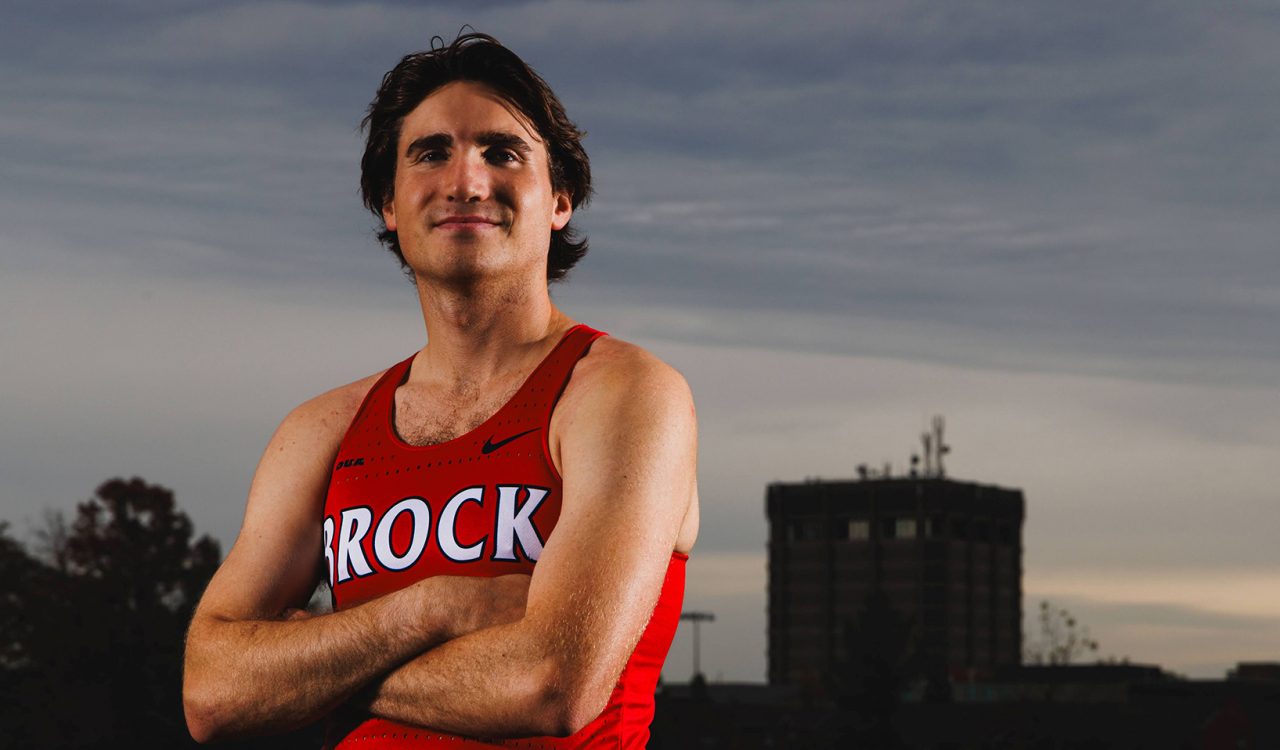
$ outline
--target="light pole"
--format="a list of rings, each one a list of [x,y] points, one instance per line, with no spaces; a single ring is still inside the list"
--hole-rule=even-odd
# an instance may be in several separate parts
[[[705,621],[708,622],[716,620],[714,614],[709,612],[700,612],[691,611],[680,614],[680,620],[685,620],[693,622],[694,630],[693,671],[694,676],[701,674],[700,665],[700,624]]]

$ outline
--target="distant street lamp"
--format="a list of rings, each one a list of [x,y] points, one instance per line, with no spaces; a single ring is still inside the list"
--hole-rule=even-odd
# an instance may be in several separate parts
[[[680,616],[680,620],[685,620],[693,622],[694,630],[693,671],[694,676],[701,674],[700,665],[700,624],[705,621],[710,622],[715,620],[714,614],[709,612],[683,612]]]

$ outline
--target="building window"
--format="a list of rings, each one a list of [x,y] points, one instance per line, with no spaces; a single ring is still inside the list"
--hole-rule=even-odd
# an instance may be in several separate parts
[[[894,538],[905,539],[912,539],[916,538],[917,526],[915,518],[897,518],[895,526]]]
[[[821,519],[807,518],[793,520],[791,528],[792,530],[791,541],[817,541],[823,538],[824,527]]]
[[[895,532],[896,526],[894,518],[881,518],[879,523],[880,529],[880,538],[883,540],[890,540],[895,538]]]
[[[951,531],[953,539],[958,540],[964,540],[968,539],[968,527],[967,520],[962,518],[953,518],[951,522]]]
[[[870,524],[868,520],[862,519],[850,519],[848,526],[848,539],[855,541],[864,541],[869,539],[870,535]]]

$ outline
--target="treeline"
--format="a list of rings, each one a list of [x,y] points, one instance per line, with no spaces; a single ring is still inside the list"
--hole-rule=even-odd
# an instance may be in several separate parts
[[[181,705],[181,678],[184,637],[192,612],[221,559],[220,544],[206,535],[195,539],[191,519],[176,507],[173,491],[138,479],[114,479],[103,483],[89,500],[79,504],[72,520],[53,514],[38,535],[34,551],[13,536],[7,523],[0,521],[0,748],[165,748],[198,747],[187,731]],[[318,727],[292,735],[238,743],[219,743],[217,747],[320,747]]]

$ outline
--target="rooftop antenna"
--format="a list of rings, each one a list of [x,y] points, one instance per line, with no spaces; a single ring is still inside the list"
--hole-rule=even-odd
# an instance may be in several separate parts
[[[944,442],[944,420],[942,416],[934,416],[932,420],[931,431],[920,434],[924,450],[924,467],[923,476],[927,478],[943,478],[945,474],[943,456],[950,452],[950,446]],[[913,464],[916,458],[913,454]]]
[[[945,443],[943,438],[944,424],[944,419],[941,415],[933,417],[933,424],[935,448],[936,452],[935,461],[937,475],[940,479],[945,476],[945,471],[943,463],[943,456],[950,452],[950,446]]]

